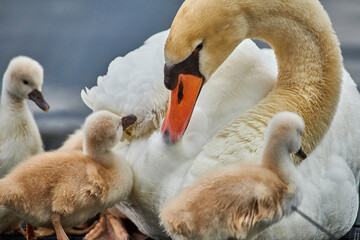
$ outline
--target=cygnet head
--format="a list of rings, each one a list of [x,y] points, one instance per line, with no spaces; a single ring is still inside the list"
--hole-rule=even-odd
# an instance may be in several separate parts
[[[93,152],[93,150],[98,152],[102,152],[113,148],[120,140],[122,136],[124,130],[136,122],[136,117],[133,115],[129,115],[121,118],[121,117],[115,114],[108,111],[99,111],[92,114],[86,119],[84,127],[84,147],[85,153]]]
[[[41,65],[36,61],[28,57],[24,56],[18,56],[11,60],[5,73],[3,79],[3,91],[6,91],[13,97],[21,99],[30,99],[36,103],[39,108],[46,112],[49,110],[49,106],[43,97],[41,91],[43,83],[43,69]]]
[[[305,128],[304,120],[298,115],[294,113],[290,112],[281,112],[276,114],[270,122],[265,135],[265,141],[269,148],[274,148],[274,152],[283,147],[285,147],[288,153],[296,153],[297,156],[303,159],[306,159],[306,154],[302,151],[301,144],[301,138]]]

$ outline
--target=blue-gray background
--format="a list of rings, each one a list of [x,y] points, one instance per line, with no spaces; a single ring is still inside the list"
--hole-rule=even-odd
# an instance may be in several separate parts
[[[57,147],[65,137],[69,133],[80,126],[84,118],[90,111],[83,103],[80,97],[80,91],[85,87],[91,87],[95,85],[97,76],[106,74],[108,65],[115,57],[123,55],[141,45],[149,36],[170,27],[172,20],[181,4],[182,0],[76,0],[0,0],[0,75],[4,72],[10,59],[18,55],[27,55],[37,60],[43,65],[45,72],[45,80],[43,91],[45,97],[51,106],[50,113],[42,113],[35,107],[33,103],[29,103],[34,113],[48,150]],[[360,0],[322,0],[323,5],[328,12],[341,42],[345,66],[356,81],[360,82]]]

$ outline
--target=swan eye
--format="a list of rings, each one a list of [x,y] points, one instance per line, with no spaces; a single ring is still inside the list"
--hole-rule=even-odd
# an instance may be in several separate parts
[[[195,50],[200,51],[203,47],[203,43],[200,43],[196,48]]]
[[[27,80],[23,80],[23,84],[28,85],[29,85],[29,82]]]

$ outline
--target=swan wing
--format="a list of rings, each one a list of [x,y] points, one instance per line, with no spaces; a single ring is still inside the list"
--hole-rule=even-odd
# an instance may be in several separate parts
[[[107,74],[103,76],[99,76],[97,80],[97,85],[89,89],[85,88],[81,93],[82,99],[86,105],[94,111],[103,110],[107,110],[120,115],[135,114],[138,118],[138,122],[155,125],[151,128],[159,127],[159,124],[166,111],[169,93],[164,86],[163,82],[164,50],[164,44],[168,35],[168,31],[164,31],[150,37],[141,47],[129,53],[123,57],[118,57],[110,63]]]

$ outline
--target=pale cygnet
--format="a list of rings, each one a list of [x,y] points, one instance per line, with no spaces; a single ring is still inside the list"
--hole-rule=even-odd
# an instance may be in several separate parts
[[[3,77],[0,111],[0,178],[4,177],[14,166],[34,155],[41,153],[43,150],[43,146],[39,130],[31,113],[24,99],[29,99],[33,101],[43,110],[47,112],[49,110],[49,106],[44,99],[41,92],[43,81],[43,68],[38,62],[28,57],[20,56],[11,60]],[[21,219],[16,217],[4,208],[0,207],[0,233],[5,232],[12,231],[20,227]]]

